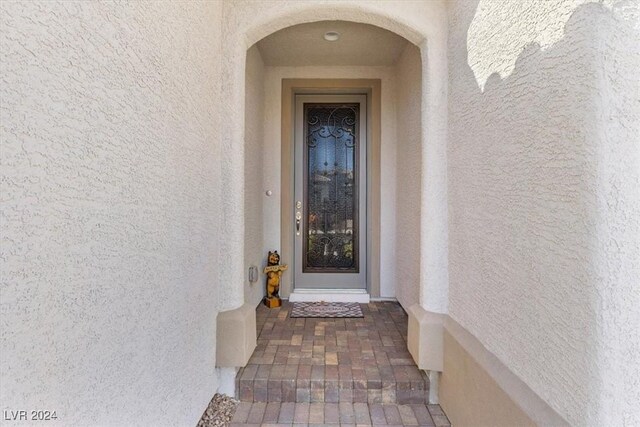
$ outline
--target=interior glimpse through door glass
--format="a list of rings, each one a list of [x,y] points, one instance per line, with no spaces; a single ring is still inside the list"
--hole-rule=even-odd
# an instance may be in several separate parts
[[[358,177],[358,130],[359,104],[304,104],[305,140],[305,207],[304,262],[303,271],[308,272],[358,272]]]

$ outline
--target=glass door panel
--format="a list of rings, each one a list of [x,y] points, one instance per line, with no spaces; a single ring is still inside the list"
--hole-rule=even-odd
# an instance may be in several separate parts
[[[366,95],[296,95],[295,125],[294,236],[294,287],[313,289],[366,289]]]
[[[305,167],[304,178],[306,182],[305,205],[306,217],[304,244],[303,272],[358,272],[358,190],[358,128],[359,104],[310,104],[304,103],[305,139]]]

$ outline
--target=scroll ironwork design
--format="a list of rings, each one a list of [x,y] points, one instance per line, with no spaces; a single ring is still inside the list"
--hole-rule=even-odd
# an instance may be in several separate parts
[[[308,272],[323,272],[358,273],[358,150],[358,126],[359,104],[305,104],[305,172],[306,232],[304,238],[304,260],[303,271]]]

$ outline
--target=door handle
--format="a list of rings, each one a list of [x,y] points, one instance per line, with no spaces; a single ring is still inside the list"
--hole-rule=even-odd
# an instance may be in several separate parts
[[[295,216],[296,218],[296,235],[300,235],[300,228],[302,215],[300,211],[297,211]]]

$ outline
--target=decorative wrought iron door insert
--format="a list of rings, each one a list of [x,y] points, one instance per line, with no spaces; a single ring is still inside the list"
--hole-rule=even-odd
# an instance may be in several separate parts
[[[305,137],[304,158],[304,178],[305,198],[304,202],[305,222],[303,241],[303,272],[314,272],[359,273],[359,228],[358,219],[359,193],[359,104],[304,103],[304,133]]]

